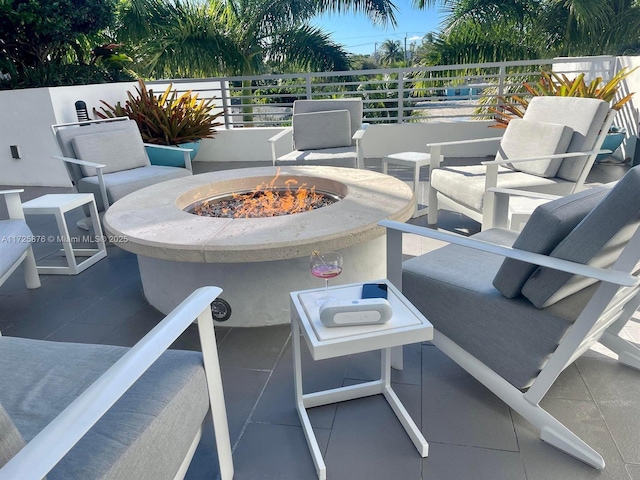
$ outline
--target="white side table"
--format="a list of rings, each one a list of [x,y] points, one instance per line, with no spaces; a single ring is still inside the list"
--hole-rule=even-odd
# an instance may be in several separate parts
[[[419,185],[420,169],[421,167],[430,165],[430,154],[426,153],[409,151],[411,152],[403,152],[385,156],[382,160],[382,172],[387,175],[388,167],[388,163],[396,164],[414,168],[414,193],[416,201],[416,207],[412,218],[415,218],[424,215],[428,212],[428,208],[419,209],[418,199],[420,198]]]
[[[326,480],[326,467],[306,410],[313,407],[379,394],[383,394],[422,457],[428,456],[428,443],[402,404],[391,386],[391,348],[413,343],[431,340],[433,336],[433,326],[394,286],[385,280],[379,280],[388,284],[388,298],[393,310],[393,317],[386,324],[336,327],[324,327],[319,318],[319,308],[315,301],[326,294],[324,288],[291,293],[292,341],[296,406],[309,448],[320,480]],[[318,360],[382,349],[381,378],[377,380],[335,389],[304,394],[302,386],[302,374],[300,340],[301,331],[314,360]],[[362,283],[334,287],[329,289],[330,295],[344,300],[361,299]]]
[[[55,216],[57,223],[59,235],[56,241],[61,241],[68,266],[37,266],[39,274],[53,274],[74,275],[81,272],[101,259],[107,256],[107,252],[102,233],[99,217],[95,203],[93,194],[79,193],[81,194],[48,194],[21,204],[26,215],[40,215],[49,214]],[[64,213],[86,205],[89,207],[94,236],[92,240],[96,242],[98,248],[72,248],[74,239],[70,237]],[[79,263],[76,262],[76,256],[89,257]]]

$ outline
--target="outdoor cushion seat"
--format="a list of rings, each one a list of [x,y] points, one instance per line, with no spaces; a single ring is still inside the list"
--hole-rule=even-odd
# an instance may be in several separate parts
[[[111,204],[132,192],[161,182],[192,175],[188,169],[164,166],[150,165],[150,166],[104,174],[103,178],[109,202]],[[96,200],[97,207],[100,211],[105,210],[100,192],[100,188],[98,176],[82,177],[78,182],[77,191],[84,193],[93,193]]]
[[[326,148],[319,151],[310,150],[306,151],[295,150],[285,155],[278,157],[277,165],[294,165],[302,163],[312,165],[312,164],[331,166],[344,166],[352,168],[356,168],[356,158],[352,147],[340,147],[338,148]]]
[[[20,196],[22,189],[0,190],[0,196],[5,197],[9,219],[0,221],[0,286],[6,281],[19,266],[23,266],[25,281],[27,288],[32,289],[39,288],[41,284],[32,247],[33,235],[26,222]]]
[[[292,126],[285,129],[268,140],[271,145],[272,159],[273,165],[321,165],[354,168],[364,168],[362,145],[362,139],[368,125],[362,122],[363,110],[363,103],[361,98],[343,98],[339,99],[297,100],[293,104]],[[293,151],[280,156],[276,155],[276,144],[288,134],[292,136]]]
[[[503,261],[502,257],[455,245],[449,245],[428,254],[403,262],[403,293],[432,323],[437,330],[449,338],[454,339],[458,345],[519,389],[527,388],[537,376],[566,332],[593,294],[594,289],[586,289],[553,305],[542,311],[531,308],[531,303],[522,296],[512,299],[502,296],[492,283]],[[500,229],[490,229],[473,236],[472,238],[510,247],[517,238],[517,232]]]
[[[449,166],[436,169],[432,172],[433,176],[430,180],[430,185],[441,194],[479,212],[482,212],[485,197],[486,169],[485,165],[473,165],[461,167]],[[558,178],[547,178],[526,173],[500,166],[498,167],[497,188],[518,189],[561,196],[572,193],[575,183]]]
[[[26,223],[21,220],[0,220],[0,239],[4,240],[0,246],[0,277],[2,277],[20,258],[31,245],[27,239],[33,236],[32,232]],[[17,241],[20,239],[26,239],[23,241]]]
[[[617,182],[555,199],[539,206],[520,234],[501,228],[487,229],[470,237],[389,221],[380,222],[387,230],[388,277],[434,326],[433,344],[495,394],[537,429],[542,440],[597,469],[605,468],[603,457],[540,406],[540,402],[563,370],[598,342],[614,352],[621,363],[640,371],[640,348],[624,340],[619,334],[640,305],[640,165],[631,169]],[[402,263],[402,232],[433,238],[450,244]],[[494,217],[506,216],[508,211],[501,209]],[[499,217],[496,224],[506,224]]]
[[[136,122],[125,117],[112,119],[52,125],[52,130],[62,156],[53,157],[63,161],[73,185],[81,193],[93,193],[99,211],[106,211],[111,203],[126,195],[144,187],[193,174],[189,151],[178,147],[144,144]],[[176,150],[183,152],[185,164],[184,168],[152,165],[146,152],[146,148],[159,148]],[[98,169],[102,175],[97,174]]]
[[[209,408],[206,383],[201,353],[170,350],[163,354],[155,363],[47,476],[48,480],[76,478],[165,478],[167,472],[177,472]],[[0,385],[11,387],[0,389],[0,401],[27,443],[129,349],[123,347],[61,343],[0,336]],[[96,455],[97,444],[100,454]]]
[[[128,479],[176,480],[184,478],[205,426],[213,424],[220,480],[231,480],[233,473],[231,449],[211,308],[221,289],[214,287],[202,287],[194,292],[131,348],[115,346],[67,343],[0,336],[0,480],[38,480],[46,476],[47,480]],[[170,345],[197,320],[201,352],[169,350]]]
[[[616,112],[605,101],[592,98],[537,96],[531,99],[522,119],[515,119],[510,122],[502,137],[435,143],[428,144],[430,162],[428,212],[428,224],[436,224],[439,204],[451,210],[459,212],[481,223],[483,229],[491,228],[493,224],[493,206],[496,188],[507,188],[561,196],[580,191],[610,127]],[[460,144],[470,145],[474,143],[500,140],[495,159],[476,166],[464,166],[454,167],[443,165],[442,150]]]

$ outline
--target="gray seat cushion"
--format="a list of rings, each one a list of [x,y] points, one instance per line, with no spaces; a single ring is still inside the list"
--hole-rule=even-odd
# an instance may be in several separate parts
[[[71,141],[78,159],[106,165],[102,170],[104,174],[151,165],[138,129],[126,129],[117,131],[102,132],[77,136]],[[96,176],[96,169],[90,167],[80,166],[85,176]]]
[[[16,262],[24,252],[28,249],[31,244],[28,239],[33,235],[25,221],[19,220],[0,220],[0,276],[4,275]]]
[[[597,135],[602,126],[609,109],[608,103],[602,100],[590,98],[545,96],[538,96],[532,98],[525,112],[524,118],[528,120],[566,125],[573,129],[574,133],[566,152],[577,152],[591,150],[595,143]],[[567,158],[563,160],[555,176],[573,182],[577,181],[589,157],[585,157]]]
[[[551,201],[536,208],[512,247],[519,249],[547,255],[573,230],[610,191],[614,184],[607,185],[586,190]],[[507,298],[513,298],[520,295],[523,286],[527,280],[536,269],[536,265],[512,259],[505,258],[492,284]]]
[[[565,153],[571,140],[573,132],[571,128],[564,125],[520,119],[515,119],[510,121],[502,138],[496,160],[504,160],[522,158],[540,157],[546,155]],[[563,159],[553,159],[532,161],[528,162],[519,162],[508,166],[512,169],[543,177],[555,177]]]
[[[350,115],[348,110],[337,110],[333,111],[328,111],[299,114],[294,114],[292,120],[294,149],[299,150],[313,150],[331,148],[350,147],[352,141],[350,131]]]
[[[143,167],[106,174],[103,176],[110,204],[129,194],[142,188],[166,181],[192,175],[189,170],[182,168],[152,165]],[[97,176],[82,178],[79,182],[77,187],[79,192],[84,193],[93,193],[95,197],[97,206],[99,210],[104,210]]]
[[[318,150],[300,151],[296,150],[278,158],[275,165],[297,165],[301,164],[333,166],[355,168],[357,164],[357,153],[355,147],[342,147],[340,148],[330,148]]]
[[[535,308],[525,298],[507,299],[493,287],[492,281],[502,262],[502,257],[459,246],[450,245],[403,262],[403,293],[429,320],[436,329],[518,388],[522,389],[528,387],[555,350],[560,340],[593,293],[592,289],[585,289],[578,295],[574,295],[547,309],[541,310]],[[479,239],[510,246],[515,240],[517,233],[508,230],[490,229],[474,236]]]
[[[471,166],[450,166],[436,169],[431,172],[431,186],[441,194],[477,212],[482,212],[485,191],[486,167],[482,165],[473,165]],[[497,186],[501,188],[519,189],[563,196],[570,193],[575,184],[557,178],[546,178],[512,170],[508,168],[499,167]]]
[[[551,253],[550,256],[560,258],[601,268],[609,268],[615,261],[628,241],[640,225],[640,165],[628,171],[603,200],[585,217],[583,221],[566,236]],[[528,279],[522,289],[522,294],[538,307],[544,308],[589,285],[594,284],[597,280],[547,268],[538,268]]]
[[[145,478],[154,479],[173,479],[208,411],[208,396],[201,354],[196,352],[167,351],[104,416],[48,475],[49,480],[122,479]],[[122,347],[60,343],[5,337],[0,337],[0,400],[27,442],[31,439],[119,358],[128,350]]]
[[[0,404],[0,468],[4,465],[20,451],[25,444],[25,441],[1,403]]]

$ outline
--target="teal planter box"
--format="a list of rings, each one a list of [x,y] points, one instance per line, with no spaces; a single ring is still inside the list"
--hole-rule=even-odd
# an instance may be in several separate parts
[[[601,147],[601,149],[609,150],[613,153],[619,148],[625,138],[626,130],[621,128],[612,127],[612,131],[608,133]],[[596,163],[600,162],[607,158],[613,154],[599,154],[596,158]],[[614,132],[613,128],[617,128]]]
[[[184,167],[184,154],[180,151],[174,151],[160,148],[146,147],[147,154],[152,165],[180,167]],[[190,154],[191,160],[193,161],[199,149],[201,140],[197,140],[199,141],[180,144],[179,146],[183,148],[192,148],[193,150]]]

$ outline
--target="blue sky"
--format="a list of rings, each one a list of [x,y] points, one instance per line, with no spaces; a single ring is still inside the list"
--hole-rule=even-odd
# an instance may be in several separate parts
[[[407,48],[413,42],[420,43],[420,39],[428,32],[436,31],[443,17],[439,7],[422,10],[412,9],[411,0],[394,0],[394,4],[398,7],[399,11],[396,15],[398,23],[397,28],[387,27],[375,27],[367,17],[361,14],[356,15],[352,13],[324,15],[311,23],[320,27],[324,30],[331,33],[334,41],[344,46],[348,52],[361,54],[373,54],[377,42],[378,46],[387,39],[400,40],[403,45],[406,37],[407,41]]]

